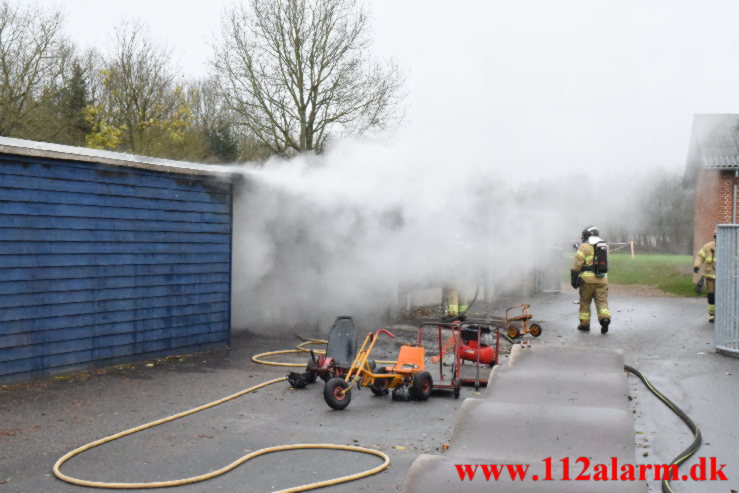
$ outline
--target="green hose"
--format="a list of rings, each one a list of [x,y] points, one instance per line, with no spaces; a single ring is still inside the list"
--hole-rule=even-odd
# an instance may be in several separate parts
[[[692,443],[676,457],[671,461],[670,466],[674,465],[678,466],[695,453],[700,447],[702,440],[702,436],[700,430],[697,426],[687,414],[669,399],[656,389],[640,371],[628,365],[624,365],[624,370],[635,375],[645,384],[647,388],[665,404],[685,423],[694,435],[694,439]],[[675,493],[671,486],[669,481],[666,477],[662,482],[662,493]]]

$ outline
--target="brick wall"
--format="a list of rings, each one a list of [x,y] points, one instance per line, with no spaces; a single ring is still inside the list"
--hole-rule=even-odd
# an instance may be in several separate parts
[[[734,171],[725,171],[700,169],[699,173],[695,199],[693,252],[695,252],[706,243],[712,239],[714,229],[718,223],[731,223],[733,208],[733,186],[735,182]]]

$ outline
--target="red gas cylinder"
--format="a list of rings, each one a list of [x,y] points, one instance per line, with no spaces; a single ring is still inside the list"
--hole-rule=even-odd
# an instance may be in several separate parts
[[[463,344],[459,348],[459,357],[464,360],[475,362],[478,361],[478,351],[479,353],[479,362],[488,365],[493,365],[495,362],[495,352],[493,347],[485,345],[480,346],[477,341],[471,340]]]

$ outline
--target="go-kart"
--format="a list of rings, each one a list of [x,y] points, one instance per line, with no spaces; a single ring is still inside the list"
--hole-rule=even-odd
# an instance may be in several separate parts
[[[335,321],[330,331],[325,353],[317,356],[311,349],[310,357],[306,366],[306,371],[302,373],[292,372],[288,373],[288,380],[292,387],[303,388],[309,384],[314,383],[319,376],[324,382],[336,377],[340,377],[346,374],[355,357],[357,343],[355,326],[351,316],[338,316]]]
[[[369,356],[380,334],[384,333],[392,338],[396,337],[384,328],[373,333],[369,333],[344,378],[336,377],[329,379],[324,388],[324,399],[330,407],[336,410],[343,410],[348,406],[351,400],[351,388],[356,385],[360,388],[367,387],[376,395],[380,396],[388,394],[392,388],[394,400],[409,400],[413,398],[423,401],[427,400],[431,394],[433,387],[433,381],[430,373],[424,370],[424,348],[417,345],[401,345],[397,360],[393,366],[377,368],[374,363],[369,361]]]

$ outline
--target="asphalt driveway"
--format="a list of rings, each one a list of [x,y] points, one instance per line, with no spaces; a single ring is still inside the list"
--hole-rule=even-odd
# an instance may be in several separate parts
[[[377,476],[332,488],[326,491],[399,491],[412,461],[421,453],[441,454],[446,447],[461,400],[455,400],[447,393],[439,393],[426,402],[394,402],[387,398],[376,398],[368,391],[356,392],[347,411],[332,411],[323,400],[320,383],[303,390],[293,390],[285,381],[200,413],[122,439],[87,452],[67,463],[62,470],[71,476],[100,481],[159,481],[201,474],[221,467],[250,451],[274,445],[324,442],[378,448],[391,456],[391,467]],[[0,392],[0,492],[76,492],[90,489],[59,482],[51,473],[52,464],[67,451],[99,438],[200,405],[287,373],[288,369],[254,364],[249,357],[259,352],[289,348],[300,342],[292,336],[265,336],[242,331],[234,334],[232,348],[190,356],[145,362],[94,372],[3,388]],[[730,481],[701,483],[699,491],[728,493],[739,488],[739,360],[714,352],[712,327],[705,321],[705,300],[646,296],[642,293],[613,291],[610,301],[615,320],[608,335],[578,332],[575,291],[529,298],[534,315],[543,325],[545,333],[531,344],[558,344],[624,349],[626,363],[641,369],[661,391],[681,406],[702,428],[705,443],[698,456],[717,457]],[[180,493],[208,491],[240,492],[269,491],[357,472],[380,464],[375,457],[329,451],[298,451],[262,456],[223,476],[201,483],[166,490]],[[629,377],[635,421],[638,463],[668,462],[693,439],[687,428],[634,378]],[[464,387],[462,397],[476,395],[473,387]],[[694,482],[689,489],[677,483],[678,491],[696,491]],[[392,357],[393,347],[387,346],[385,356]],[[282,358],[304,362],[304,356]],[[500,423],[480,423],[484,426],[504,426]],[[659,491],[657,483],[652,483],[649,491]]]

